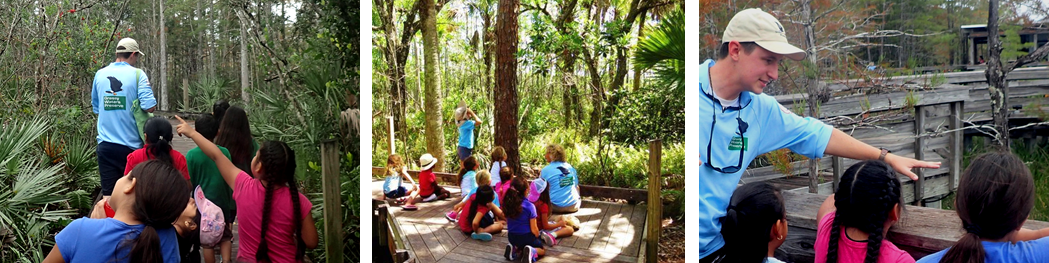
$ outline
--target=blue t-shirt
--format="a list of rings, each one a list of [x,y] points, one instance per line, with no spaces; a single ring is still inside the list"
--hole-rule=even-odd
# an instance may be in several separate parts
[[[55,242],[65,262],[129,262],[128,255],[130,251],[130,247],[119,249],[120,243],[126,239],[134,240],[143,229],[145,225],[128,225],[121,221],[112,218],[98,219],[81,218],[73,221],[55,236]],[[176,230],[172,227],[156,230],[160,238],[161,253],[165,263],[176,263],[180,262],[179,248]]]
[[[557,207],[568,207],[573,206],[580,201],[578,174],[576,170],[569,164],[564,162],[554,161],[549,164],[541,170],[540,175],[548,183],[547,190],[550,196],[551,204]]]
[[[384,179],[383,190],[384,188],[384,193],[389,193],[394,191],[398,189],[402,186],[402,177],[399,175],[394,174],[396,175],[389,175]]]
[[[459,139],[458,146],[472,149],[474,146],[473,144],[474,140],[473,136],[474,136],[475,120],[464,120],[462,124],[458,127],[459,133]]]
[[[746,168],[758,155],[783,148],[789,148],[794,152],[813,158],[822,157],[834,128],[808,116],[803,118],[782,107],[772,96],[744,92],[739,95],[737,107],[724,108],[720,103],[711,99],[713,94],[710,84],[709,68],[714,65],[714,61],[708,59],[700,66],[699,83],[700,89],[696,114],[699,123],[697,142],[703,164],[698,170],[698,186],[696,190],[699,194],[698,221],[695,225],[699,230],[698,246],[701,258],[713,253],[724,245],[724,240],[720,233],[721,224],[718,220],[725,216],[730,198]],[[724,173],[713,170],[712,165],[721,169],[740,164],[741,169],[733,173]],[[738,132],[744,127],[737,121],[737,117],[747,125],[741,137]],[[713,118],[718,118],[714,128]],[[740,160],[740,151],[743,151],[743,158]]]
[[[155,107],[157,103],[150,86],[148,78],[144,72],[124,62],[115,62],[97,71],[92,84],[92,109],[94,113],[98,114],[96,143],[107,142],[124,145],[134,149],[143,148],[141,137],[131,110],[134,100],[139,99],[141,109],[149,109]]]
[[[981,241],[985,252],[985,263],[1003,263],[1046,262],[1049,258],[1049,250],[1045,249],[1049,246],[1049,237],[1044,237],[1039,239],[1031,241],[1023,241],[1015,243],[1009,242],[999,242]],[[938,263],[947,252],[949,248],[919,259],[916,263]]]
[[[507,228],[509,233],[516,234],[531,234],[531,229],[530,220],[537,218],[536,208],[532,203],[527,201],[522,202],[522,212],[515,218],[507,218]]]
[[[475,179],[476,171],[467,171],[463,176],[461,183],[460,182],[461,195],[465,197],[470,193],[474,192],[478,186]]]

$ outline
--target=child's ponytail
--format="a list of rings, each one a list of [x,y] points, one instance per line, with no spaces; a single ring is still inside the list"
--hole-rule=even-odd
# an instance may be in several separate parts
[[[142,222],[145,226],[136,238],[122,241],[121,246],[126,247],[130,246],[128,257],[128,262],[164,262],[158,230],[173,227],[172,223],[180,216],[186,205],[186,200],[190,198],[189,185],[175,168],[158,160],[149,160],[134,167],[129,175],[130,179],[135,179],[135,198],[132,208],[132,212],[136,219]]]
[[[471,155],[463,160],[462,161],[462,165],[460,168],[458,175],[458,180],[457,184],[461,184],[464,178],[463,178],[467,172],[472,171],[476,168],[477,162],[476,158],[472,155]]]
[[[268,183],[262,211],[263,211],[259,246],[255,256],[256,262],[270,262],[268,243],[266,237],[269,226],[273,194],[279,187],[287,187],[292,201],[294,229],[296,244],[296,259],[301,261],[304,256],[305,248],[301,230],[303,222],[300,198],[295,177],[296,164],[294,151],[285,143],[278,141],[266,141],[261,148],[259,157],[263,170],[262,178]]]
[[[477,190],[475,194],[474,199],[471,203],[467,216],[467,222],[472,222],[476,214],[479,205],[486,205],[494,200],[494,191],[491,186],[486,184],[487,185],[481,185]]]
[[[1021,159],[1011,153],[1005,152],[991,152],[976,157],[960,178],[956,199],[956,210],[966,232],[960,240],[948,250],[940,261],[942,263],[984,263],[985,252],[980,239],[1001,239],[1018,229],[1027,218],[1033,207],[1034,183],[1030,171]]]
[[[756,182],[744,185],[736,189],[732,195],[726,216],[721,219],[722,227],[721,232],[725,239],[726,256],[724,262],[750,262],[757,263],[764,262],[766,257],[772,229],[778,220],[785,220],[786,216],[782,196],[775,187],[765,182]]]
[[[838,189],[834,196],[836,209],[830,232],[826,263],[836,263],[838,259],[838,249],[842,228],[853,227],[868,234],[866,255],[864,262],[869,263],[876,263],[880,254],[880,247],[883,240],[884,225],[893,209],[902,204],[901,197],[901,185],[892,168],[882,161],[863,161],[848,168],[844,173]]]
[[[510,181],[511,184],[502,200],[504,215],[508,218],[516,218],[521,214],[523,209],[522,204],[526,198],[525,193],[529,187],[527,181],[522,177],[516,177]]]
[[[170,165],[174,166],[174,162],[170,152],[172,148],[170,142],[173,137],[172,127],[170,122],[165,117],[158,117],[149,118],[143,128],[146,136],[146,143],[147,155]]]

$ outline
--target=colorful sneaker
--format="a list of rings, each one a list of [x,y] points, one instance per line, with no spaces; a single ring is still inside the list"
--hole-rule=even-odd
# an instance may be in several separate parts
[[[547,231],[540,231],[540,237],[545,244],[549,246],[553,246],[557,245],[558,242],[556,238],[551,232]]]
[[[437,199],[437,195],[435,194],[431,194],[431,195],[423,199],[423,202],[430,202]]]
[[[489,233],[480,233],[474,232],[476,233],[471,234],[471,238],[483,241],[488,241],[492,240],[492,235]]]
[[[504,252],[504,258],[511,261],[515,261],[517,260],[519,255],[519,251],[517,251],[517,248],[510,244],[507,244],[505,249]]]
[[[527,255],[526,262],[529,263],[533,263],[537,261],[538,261],[538,253],[535,248],[529,245],[525,246],[525,250],[528,254]]]
[[[445,214],[446,219],[447,219],[452,222],[457,222],[457,213],[454,212],[456,211],[451,211]]]

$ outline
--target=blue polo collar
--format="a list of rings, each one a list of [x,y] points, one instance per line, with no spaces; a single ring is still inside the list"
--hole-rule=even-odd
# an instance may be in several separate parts
[[[700,87],[703,94],[702,97],[708,99],[716,105],[720,105],[722,104],[713,100],[717,99],[713,95],[713,91],[710,85],[710,76],[709,70],[715,63],[715,61],[711,59],[707,59],[703,64],[706,68],[701,67],[700,73]],[[747,107],[752,101],[752,93],[748,91],[740,92],[738,106],[732,106],[722,110],[740,110]]]

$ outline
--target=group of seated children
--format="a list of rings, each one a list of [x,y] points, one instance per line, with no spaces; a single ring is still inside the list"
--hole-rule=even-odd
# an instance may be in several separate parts
[[[961,176],[956,195],[955,207],[965,233],[953,246],[917,260],[922,263],[953,262],[1045,262],[1049,257],[1049,229],[1031,230],[1021,228],[1034,206],[1034,183],[1031,173],[1020,158],[1008,152],[994,152],[981,155],[974,159]],[[873,160],[858,163],[847,169],[841,179],[838,190],[824,201],[817,213],[817,236],[815,246],[815,263],[852,262],[916,262],[914,258],[885,238],[891,226],[900,220],[904,205],[901,198],[901,185],[892,168],[884,162]],[[765,182],[757,182],[741,186],[734,191],[725,216],[721,219],[722,225],[721,233],[725,238],[725,256],[718,262],[782,262],[774,257],[775,250],[783,243],[788,231],[783,197],[776,188]]]
[[[506,154],[502,147],[495,147],[492,153],[493,164],[490,171],[480,170],[476,157],[472,155],[463,158],[458,176],[461,193],[461,198],[445,216],[449,221],[457,224],[461,231],[473,239],[484,241],[493,240],[493,234],[500,234],[504,229],[508,231],[508,243],[505,248],[504,257],[509,260],[523,258],[528,262],[534,262],[545,254],[544,244],[551,247],[558,243],[557,239],[571,236],[578,229],[578,220],[571,216],[563,216],[551,223],[551,186],[547,179],[541,177],[529,182],[524,176],[516,176],[513,169],[505,164]],[[414,182],[406,171],[400,157],[396,155],[389,156],[387,163],[387,176],[384,183],[384,198],[396,198],[397,202],[404,202],[403,210],[414,210],[418,208],[413,205],[417,201],[427,202],[447,197],[449,192],[437,185],[432,170],[434,160],[430,154],[424,154],[420,159],[419,187],[414,187]],[[557,176],[575,177],[574,168],[571,174],[558,172]],[[578,210],[579,201],[568,204]],[[577,179],[567,179],[576,184]],[[404,180],[412,183],[405,185]],[[578,197],[578,189],[574,192]]]

